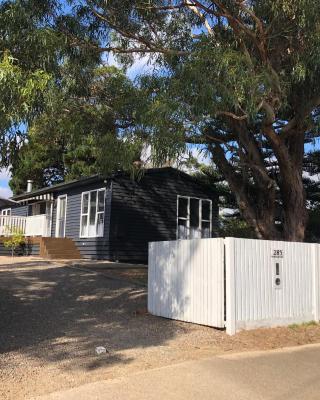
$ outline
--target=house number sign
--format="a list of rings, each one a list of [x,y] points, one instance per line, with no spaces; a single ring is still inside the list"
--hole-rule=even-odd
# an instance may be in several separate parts
[[[284,254],[283,250],[275,249],[274,249],[272,253],[272,258],[283,258]]]

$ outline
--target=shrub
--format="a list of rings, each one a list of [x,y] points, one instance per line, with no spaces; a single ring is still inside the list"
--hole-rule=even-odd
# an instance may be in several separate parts
[[[8,235],[10,235],[4,242],[4,246],[11,249],[11,253],[12,257],[13,257],[16,250],[20,247],[24,246],[25,244],[25,240],[22,229],[12,227],[7,229]]]

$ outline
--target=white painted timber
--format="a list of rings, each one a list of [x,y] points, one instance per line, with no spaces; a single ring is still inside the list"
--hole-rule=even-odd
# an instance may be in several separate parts
[[[262,327],[270,327],[320,320],[320,244],[315,244],[230,238],[224,239],[199,239],[149,243],[149,252],[148,308],[151,314],[179,320],[217,327],[224,327],[224,311],[226,311],[226,329],[228,334],[235,334],[238,330]]]
[[[313,266],[313,309],[314,319],[315,321],[319,321],[320,317],[320,245],[314,243],[313,248],[313,259],[314,257]]]
[[[47,215],[45,214],[39,214],[41,215],[30,216],[26,218],[25,236],[44,236],[42,237],[50,236],[48,230],[49,232],[49,219]]]
[[[178,320],[217,327],[224,327],[224,239],[194,239],[192,240],[182,240],[166,242],[155,242],[149,243],[148,300],[148,311],[155,315]]]
[[[27,217],[6,215],[7,216],[0,216],[0,236],[10,236],[15,233],[19,233],[24,234],[25,232],[26,221]]]
[[[29,217],[21,216],[14,216],[10,215],[6,216],[0,216],[0,236],[10,236],[16,233],[20,233],[25,236],[50,236],[49,223],[49,219],[47,215],[43,214],[42,215],[28,216]]]
[[[227,309],[227,333],[232,334],[242,329],[249,329],[259,327],[268,327],[306,322],[319,318],[318,312],[319,306],[319,278],[318,274],[319,262],[318,245],[303,243],[227,238],[225,242],[226,248]]]

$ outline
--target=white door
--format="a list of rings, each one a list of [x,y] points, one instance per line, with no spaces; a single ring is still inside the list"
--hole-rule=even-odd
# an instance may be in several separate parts
[[[57,211],[56,232],[56,237],[65,237],[66,220],[67,202],[67,195],[63,195],[58,197],[57,204]]]

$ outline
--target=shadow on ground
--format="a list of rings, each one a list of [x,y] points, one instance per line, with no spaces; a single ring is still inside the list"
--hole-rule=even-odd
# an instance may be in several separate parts
[[[0,355],[9,352],[18,352],[42,361],[59,362],[64,361],[64,368],[75,369],[92,370],[117,363],[127,363],[132,360],[121,355],[122,350],[160,345],[185,329],[173,322],[151,316],[146,314],[146,289],[132,286],[127,282],[115,281],[93,273],[59,266],[49,262],[41,262],[36,261],[12,265],[0,265]],[[105,346],[109,352],[105,357],[96,357],[95,346]],[[0,367],[6,369],[6,361]]]

